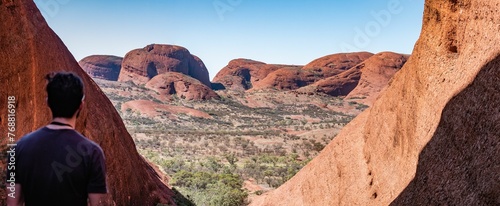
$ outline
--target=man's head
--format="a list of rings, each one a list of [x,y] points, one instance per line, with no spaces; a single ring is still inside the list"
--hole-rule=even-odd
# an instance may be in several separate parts
[[[48,105],[52,112],[53,118],[60,117],[66,118],[70,118],[74,116],[79,110],[83,100],[84,96],[84,88],[83,83],[79,76],[73,73],[58,72],[56,73],[48,74],[46,78],[48,82],[46,89],[47,93],[47,99]]]

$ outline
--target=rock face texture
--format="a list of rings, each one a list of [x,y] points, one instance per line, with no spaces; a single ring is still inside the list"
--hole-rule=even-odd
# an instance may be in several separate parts
[[[146,88],[157,91],[161,95],[165,97],[169,97],[175,94],[180,98],[188,100],[206,100],[220,97],[209,87],[205,85],[199,81],[193,78],[183,74],[175,72],[167,72],[156,76],[152,79],[146,84]]]
[[[419,155],[416,176],[407,187],[391,205],[500,205],[500,199],[500,87],[500,55],[482,67],[472,84],[452,99],[445,107],[438,127],[432,138]]]
[[[345,127],[340,133],[320,154],[284,185],[254,201],[251,205],[390,205],[436,205],[500,205],[499,155],[500,145],[499,132],[498,82],[499,76],[500,38],[498,34],[500,18],[498,11],[500,2],[493,0],[464,0],[454,1],[426,0],[422,32],[407,63],[393,78],[374,104]]]
[[[115,56],[107,55],[93,55],[84,58],[78,62],[82,69],[91,77],[96,78],[113,81],[117,81],[120,73],[123,58]]]
[[[265,89],[294,90],[314,83],[320,80],[337,75],[347,70],[369,58],[373,54],[366,52],[360,52],[356,53],[345,53],[329,55],[315,60],[308,64],[302,68],[298,67],[290,68],[282,68],[272,72],[263,79],[254,85],[254,90]]]
[[[213,80],[214,83],[218,83],[223,85],[224,89],[228,89],[240,91],[244,91],[252,88],[254,84],[267,76],[268,74],[281,68],[291,67],[292,68],[301,68],[298,66],[285,65],[267,64],[265,63],[247,59],[236,59],[229,62],[229,64],[225,67],[217,74]],[[219,87],[214,89],[220,89]]]
[[[76,129],[90,139],[98,143],[103,148],[106,158],[107,174],[109,190],[107,205],[157,205],[157,203],[174,204],[172,200],[174,192],[162,183],[152,168],[137,152],[133,141],[112,104],[93,81],[81,68],[60,39],[49,27],[36,7],[33,1],[21,0],[17,1],[0,1],[0,62],[1,67],[0,78],[0,100],[4,106],[0,106],[0,125],[7,125],[7,96],[14,96],[16,100],[16,121],[15,140],[19,139],[23,135],[49,123],[51,115],[46,103],[45,86],[46,82],[44,78],[47,73],[57,71],[71,71],[81,76],[85,85],[86,98],[85,105],[76,124]],[[0,126],[1,134],[7,134],[7,126]],[[5,205],[5,195],[1,195],[0,205]],[[7,138],[1,138],[1,145],[7,145]],[[1,167],[5,169],[5,160],[2,161]],[[5,189],[1,188],[2,193]]]
[[[203,62],[197,57],[189,53],[188,50],[180,46],[152,44],[140,49],[133,50],[127,53],[123,60],[122,66],[118,80],[119,81],[132,81],[136,84],[144,84],[157,75],[167,72],[177,72],[185,74],[199,80],[204,84],[210,87],[211,85],[208,71]]]

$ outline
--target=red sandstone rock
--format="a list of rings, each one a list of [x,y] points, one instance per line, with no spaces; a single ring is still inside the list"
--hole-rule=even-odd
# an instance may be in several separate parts
[[[286,90],[292,90],[297,89],[301,87],[306,86],[322,78],[318,75],[316,75],[312,72],[303,70],[299,67],[289,67],[287,68],[282,68],[270,73],[267,77],[260,81],[254,84],[253,90],[271,89]]]
[[[363,67],[363,64],[360,64],[345,71],[337,75],[324,79],[318,81],[313,84],[298,89],[296,90],[300,93],[310,94],[321,93],[327,94],[333,96],[344,96],[348,95],[351,91],[355,89],[358,84],[361,77],[361,71]]]
[[[270,64],[265,63],[247,59],[236,59],[229,62],[229,64],[225,67],[217,74],[213,80],[214,84],[221,84],[225,89],[229,89],[242,91],[247,90],[252,88],[254,84],[267,76],[268,74],[281,68],[289,67],[298,68],[297,66]]]
[[[357,53],[345,53],[329,55],[315,60],[308,64],[302,68],[297,67],[291,68],[285,68],[279,69],[269,74],[265,78],[254,85],[254,90],[265,89],[294,90],[314,83],[320,80],[337,75],[351,68],[372,56],[373,54],[366,52],[359,52]]]
[[[402,69],[396,73],[386,88],[372,106],[349,123],[323,151],[284,185],[254,201],[251,205],[291,206],[298,205],[380,205],[417,205],[500,205],[500,166],[500,120],[499,99],[500,38],[498,34],[500,18],[498,11],[500,4],[497,0],[468,0],[454,1],[426,0],[422,32],[411,56]]]
[[[187,49],[179,46],[171,45],[166,45],[152,44],[140,49],[136,49],[128,52],[124,58],[118,81],[131,81],[137,84],[144,84],[157,75],[167,72],[177,72],[185,74],[197,79],[207,86],[211,86],[209,78],[208,70],[199,58],[189,53]]]
[[[206,100],[220,97],[210,88],[199,81],[193,78],[183,74],[175,72],[167,72],[156,76],[152,79],[146,84],[146,88],[148,88],[157,91],[160,95],[165,96],[176,95],[180,98],[188,100]]]
[[[327,78],[341,73],[364,61],[372,56],[374,54],[367,52],[357,52],[353,53],[343,53],[328,55],[317,59],[304,66],[303,70],[316,72],[317,73],[321,73],[323,77]]]
[[[356,98],[358,102],[371,106],[376,99],[379,95],[382,90],[387,86],[390,80],[394,75],[398,71],[403,67],[410,55],[404,55],[391,52],[383,52],[375,55],[366,60],[362,63],[361,74],[360,79],[356,87],[347,95],[346,99],[351,99]]]
[[[90,139],[98,143],[102,147],[106,157],[107,175],[109,188],[108,205],[156,205],[157,203],[174,204],[172,199],[173,191],[163,184],[154,170],[137,152],[134,144],[115,108],[95,83],[81,68],[63,43],[49,27],[36,7],[33,1],[23,0],[16,1],[1,1],[0,8],[0,63],[1,67],[0,78],[0,98],[3,105],[0,110],[0,134],[7,134],[7,96],[14,96],[16,100],[16,139],[50,122],[51,115],[46,103],[46,97],[45,88],[46,82],[44,78],[47,73],[57,71],[71,71],[81,76],[86,86],[85,91],[86,95],[85,104],[76,124],[76,129]],[[7,138],[0,138],[1,145],[7,145]],[[5,205],[5,195],[1,195],[0,205]],[[2,160],[1,168],[5,168],[5,161]],[[1,188],[0,192],[5,192],[5,188]]]
[[[378,96],[380,92],[388,83],[394,74],[406,63],[408,56],[389,52],[383,52],[372,56],[361,63],[341,73],[331,77],[320,80],[308,86],[300,88],[296,91],[303,93],[323,93],[334,96],[347,96],[347,99],[353,98],[357,98],[359,102],[369,105],[371,105]]]
[[[84,71],[92,77],[107,80],[113,81],[117,81],[120,71],[123,58],[115,56],[107,55],[94,55],[83,58],[79,63],[79,64]]]

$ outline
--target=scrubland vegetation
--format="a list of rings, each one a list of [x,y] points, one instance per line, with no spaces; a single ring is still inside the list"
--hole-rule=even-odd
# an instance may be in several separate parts
[[[278,187],[293,176],[325,147],[347,123],[367,106],[351,101],[345,101],[341,98],[317,95],[300,95],[292,92],[274,91],[263,91],[251,93],[235,92],[218,92],[222,99],[203,101],[187,101],[174,97],[168,101],[160,101],[154,91],[128,83],[120,83],[97,80],[97,82],[116,107],[135,142],[139,153],[153,163],[171,177],[168,183],[196,205],[246,205],[250,197],[258,195]],[[181,106],[209,114],[209,118],[197,117],[182,113],[176,114],[158,110],[155,116],[145,115],[144,111],[129,109],[122,110],[121,105],[130,100],[148,100],[159,104]],[[250,105],[249,100],[261,105]]]

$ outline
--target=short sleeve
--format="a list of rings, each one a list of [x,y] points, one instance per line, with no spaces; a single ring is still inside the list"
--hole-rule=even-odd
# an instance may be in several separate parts
[[[107,193],[106,178],[106,174],[105,159],[104,154],[102,150],[99,146],[96,146],[92,153],[91,158],[89,181],[87,188],[87,192],[90,193],[100,193],[102,194]]]

